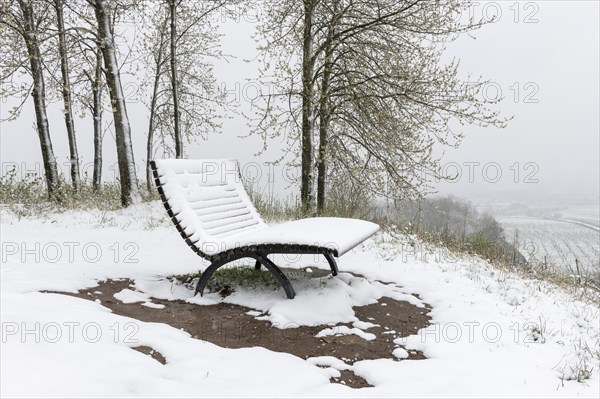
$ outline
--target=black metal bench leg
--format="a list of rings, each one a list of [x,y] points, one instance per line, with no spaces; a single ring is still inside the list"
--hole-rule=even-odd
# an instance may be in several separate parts
[[[255,270],[259,270],[261,269],[261,265],[260,261],[257,260],[255,264]]]
[[[287,298],[292,299],[295,297],[295,292],[290,282],[284,274],[279,268],[279,267],[264,255],[257,253],[247,255],[257,260],[257,262],[265,266],[274,276],[278,281],[283,288],[286,294]]]
[[[230,262],[243,257],[250,257],[256,260],[255,268],[258,266],[263,265],[272,273],[284,289],[286,295],[289,299],[293,299],[295,296],[295,292],[290,282],[277,265],[276,265],[264,255],[257,253],[246,253],[241,256],[218,260],[210,264],[201,275],[196,287],[195,295],[199,293],[202,296],[207,283],[210,278],[218,268]]]
[[[334,258],[332,254],[330,253],[325,253],[324,255],[328,262],[331,269],[332,273],[333,276],[337,276],[338,272],[338,268]]]
[[[227,258],[222,259],[212,263],[202,272],[201,276],[196,286],[195,295],[199,293],[203,297],[203,292],[208,281],[215,271],[220,267],[236,259],[234,257],[233,259]]]

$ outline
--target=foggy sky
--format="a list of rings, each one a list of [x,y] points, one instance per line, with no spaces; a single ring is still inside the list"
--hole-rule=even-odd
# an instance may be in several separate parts
[[[500,91],[505,98],[497,107],[505,116],[515,116],[506,129],[464,127],[465,138],[461,147],[455,150],[444,149],[444,166],[448,173],[461,173],[458,182],[437,184],[440,191],[465,196],[486,196],[498,199],[515,193],[542,198],[561,192],[579,196],[588,193],[597,199],[600,179],[599,102],[599,4],[595,1],[550,1],[520,2],[516,8],[513,1],[482,2],[472,10],[475,16],[498,15],[498,20],[474,33],[475,39],[466,36],[448,46],[447,58],[460,58],[462,75],[482,76],[492,81],[486,93],[491,96]],[[274,173],[276,193],[290,193],[282,167],[270,168],[261,165],[277,158],[282,145],[280,141],[270,142],[268,152],[258,158],[254,155],[262,146],[258,138],[240,139],[249,131],[245,119],[235,115],[232,119],[224,121],[221,134],[187,145],[186,152],[189,158],[238,158],[243,165],[252,162],[262,167],[264,184],[267,173]],[[237,57],[229,62],[219,62],[216,69],[217,79],[230,93],[242,110],[247,109],[247,97],[252,97],[257,87],[254,81],[258,75],[255,62],[247,63],[243,60],[255,57],[255,42],[250,38],[255,26],[253,12],[236,21],[230,18],[223,24],[223,51]],[[0,127],[0,153],[3,174],[9,164],[16,163],[32,170],[42,163],[39,142],[33,127],[33,107],[29,102],[18,121],[2,123]],[[123,87],[129,99],[128,106],[136,162],[140,168],[139,177],[144,178],[145,138],[148,122],[148,113],[134,84]],[[60,104],[51,104],[48,111],[52,139],[56,156],[63,172],[67,172],[68,144]],[[75,119],[81,162],[91,178],[93,155],[92,125],[89,120]],[[104,176],[109,180],[114,173],[108,169],[116,162],[114,138],[108,133],[104,140]],[[2,117],[6,117],[6,110],[15,104],[15,99],[0,102]],[[125,82],[133,82],[132,77],[122,76]],[[104,113],[105,120],[113,119],[109,112]],[[248,175],[253,176],[256,169],[248,168]]]

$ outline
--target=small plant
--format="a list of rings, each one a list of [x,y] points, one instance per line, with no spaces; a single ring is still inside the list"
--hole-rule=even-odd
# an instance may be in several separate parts
[[[218,270],[212,275],[207,284],[208,290],[219,293],[224,297],[229,295],[237,289],[241,287],[254,289],[261,287],[266,287],[275,290],[279,288],[279,284],[270,272],[264,269],[256,270],[252,267],[246,266],[235,266],[237,267],[222,268]],[[171,281],[176,280],[188,285],[193,285],[201,277],[202,273],[194,273],[182,275],[178,275],[170,277]]]
[[[17,176],[16,170],[9,170],[6,174],[0,177],[0,204],[14,213],[17,217],[38,216],[44,216],[54,212],[63,212],[69,210],[78,210],[97,209],[103,211],[116,210],[122,208],[120,197],[121,193],[120,183],[116,181],[105,182],[99,189],[94,188],[89,178],[85,174],[82,178],[80,190],[75,192],[71,185],[61,177],[55,196],[51,200],[48,196],[45,180],[34,172],[23,176]],[[159,199],[156,190],[149,192],[140,186],[140,192],[143,201],[151,201]],[[100,223],[100,227],[110,221],[104,220]]]
[[[593,366],[590,366],[586,358],[580,358],[578,363],[573,367],[570,366],[570,372],[566,380],[575,380],[578,382],[582,382],[590,378],[594,370]]]
[[[547,328],[545,318],[544,320],[540,315],[540,319],[539,323],[532,323],[529,329],[529,333],[528,338],[529,342],[544,343],[546,342],[546,332]]]
[[[579,341],[575,346],[575,354],[562,365],[559,370],[561,373],[561,380],[583,382],[591,378],[595,369],[592,363],[594,358],[598,359],[599,350],[593,351],[587,343]]]
[[[171,222],[163,217],[159,217],[147,216],[145,219],[145,226],[147,230],[152,230],[162,226],[170,226]]]
[[[27,216],[31,213],[31,209],[34,205],[37,208],[46,207],[47,199],[47,193],[43,182],[41,178],[34,174],[27,174],[22,178],[18,180],[15,170],[10,170],[5,175],[0,177],[0,203],[12,210],[16,216],[21,217]]]
[[[252,185],[247,185],[246,188],[248,194],[253,204],[256,208],[258,212],[265,220],[272,221],[282,221],[301,218],[302,216],[300,205],[297,198],[289,197],[281,199],[269,193],[255,189]]]

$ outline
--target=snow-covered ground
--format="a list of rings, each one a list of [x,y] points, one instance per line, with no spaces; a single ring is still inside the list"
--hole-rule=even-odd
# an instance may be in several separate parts
[[[516,243],[521,253],[532,263],[543,264],[545,258],[548,265],[557,267],[564,272],[571,274],[577,274],[577,260],[581,274],[591,275],[600,273],[600,232],[597,227],[576,221],[564,220],[551,220],[528,217],[498,217],[504,229],[507,240],[512,243]]]
[[[594,205],[588,205],[570,206],[565,209],[563,209],[558,212],[561,218],[575,220],[593,225],[593,226],[600,227],[600,208],[598,205],[598,199]]]
[[[351,307],[373,303],[383,295],[411,301],[418,306],[431,305],[432,326],[397,340],[398,348],[422,350],[427,360],[393,360],[393,355],[385,359],[359,361],[349,366],[340,359],[305,359],[260,348],[227,349],[193,338],[189,334],[164,324],[142,322],[113,314],[100,303],[42,291],[74,291],[95,286],[102,279],[133,278],[137,292],[123,291],[120,299],[149,301],[149,297],[183,299],[204,305],[222,300],[216,293],[194,298],[192,292],[165,279],[169,275],[197,271],[199,265],[205,265],[186,245],[164,215],[159,203],[144,204],[117,212],[69,212],[36,219],[19,219],[5,210],[0,211],[2,248],[1,285],[1,321],[2,325],[1,396],[95,396],[169,396],[225,396],[380,397],[384,396],[455,397],[600,397],[600,308],[578,300],[559,288],[542,282],[523,279],[492,268],[482,260],[454,258],[442,250],[421,245],[416,238],[380,233],[339,259],[340,276],[294,282],[297,294],[295,300],[287,300],[282,290],[239,290],[224,300],[256,309],[277,325],[354,322],[354,327],[345,331],[369,339],[367,320],[357,320]],[[343,368],[350,368],[375,387],[355,390],[328,380]],[[166,357],[166,366],[130,348],[141,345],[151,346]],[[311,256],[277,260],[290,266],[327,265]],[[573,380],[578,374],[588,377],[581,382]],[[402,358],[403,349],[394,350],[396,357]],[[346,272],[364,274],[366,280]]]

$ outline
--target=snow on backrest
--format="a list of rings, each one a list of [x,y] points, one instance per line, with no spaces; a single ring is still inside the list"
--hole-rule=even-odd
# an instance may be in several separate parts
[[[211,255],[218,253],[220,245],[227,236],[266,227],[266,225],[252,204],[242,184],[238,162],[234,160],[197,160],[166,159],[154,161],[158,175],[158,181],[177,222],[191,242],[204,254]]]

